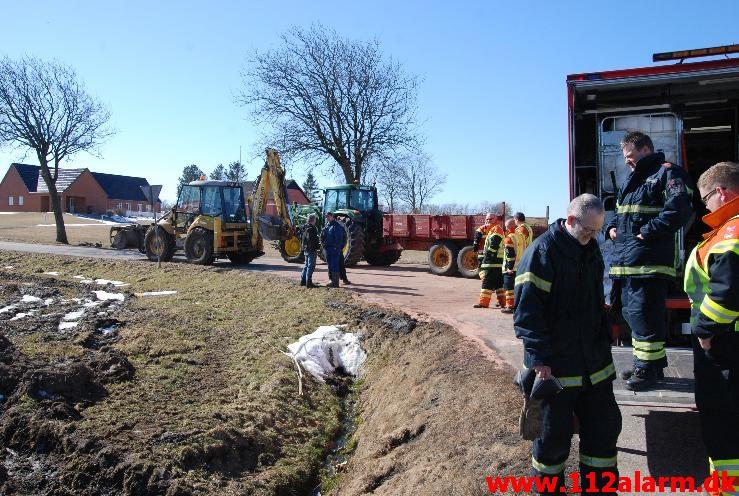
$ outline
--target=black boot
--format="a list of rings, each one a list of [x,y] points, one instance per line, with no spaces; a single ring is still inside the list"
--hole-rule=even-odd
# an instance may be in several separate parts
[[[625,384],[626,388],[632,391],[643,391],[653,389],[659,385],[660,379],[661,370],[653,368],[647,368],[637,367],[631,376]]]
[[[627,369],[619,373],[620,378],[624,380],[627,380],[631,378],[634,373],[634,367]],[[657,378],[660,379],[664,379],[664,373],[663,369],[659,368],[661,369],[657,369]]]
[[[351,285],[351,282],[347,279],[349,278],[343,278],[342,280],[343,284],[347,285]]]
[[[306,285],[308,287],[306,288],[311,288],[320,287],[320,284],[316,284],[311,280],[309,280]]]
[[[339,273],[335,272],[329,272],[329,276],[330,282],[326,287],[337,288],[339,287]]]

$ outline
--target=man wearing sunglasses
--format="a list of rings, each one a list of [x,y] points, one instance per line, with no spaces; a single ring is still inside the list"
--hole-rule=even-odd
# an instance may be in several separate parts
[[[664,376],[663,369],[667,364],[665,345],[667,330],[665,302],[669,287],[677,277],[676,236],[678,231],[688,223],[692,215],[690,178],[679,166],[665,161],[664,153],[655,152],[651,138],[636,130],[625,135],[621,143],[625,163],[632,171],[618,192],[614,222],[606,228],[607,236],[615,242],[610,277],[621,281],[622,316],[631,330],[633,353],[633,368],[622,372],[622,378],[627,379],[626,386],[629,390],[640,391],[654,388]]]
[[[691,300],[691,320],[693,339],[695,386],[695,400],[699,411],[704,442],[709,459],[710,470],[720,473],[726,471],[728,476],[739,476],[739,384],[739,163],[723,162],[715,165],[702,174],[698,182],[699,192],[710,213],[702,219],[712,230],[690,255],[686,268],[684,286]]]

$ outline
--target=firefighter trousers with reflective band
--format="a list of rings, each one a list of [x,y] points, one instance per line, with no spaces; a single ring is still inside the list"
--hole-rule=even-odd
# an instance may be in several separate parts
[[[658,278],[638,278],[628,277],[621,279],[621,288],[622,314],[631,331],[634,366],[641,368],[664,368],[667,364],[665,345],[667,330],[665,302],[670,281]]]
[[[480,306],[485,307],[489,307],[494,294],[499,291],[503,283],[502,280],[502,274],[499,268],[494,268],[490,269],[487,269],[482,281],[482,283],[479,301]]]
[[[514,288],[516,276],[516,272],[515,271],[511,273],[503,273],[503,286],[505,298],[505,307],[513,309],[514,307]]]
[[[540,477],[558,477],[558,483],[565,486],[564,471],[566,462],[568,458],[574,429],[573,414],[577,416],[579,422],[580,454],[580,466],[581,480],[586,480],[588,474],[595,473],[596,487],[602,488],[608,479],[603,476],[604,472],[612,472],[618,481],[617,456],[617,442],[621,429],[622,420],[620,411],[614,396],[612,382],[607,382],[591,386],[588,380],[587,385],[580,387],[566,387],[552,398],[544,402],[542,434],[533,442],[532,475]],[[543,494],[563,494],[557,492]]]
[[[695,392],[696,405],[699,411],[702,433],[711,471],[726,472],[728,476],[736,476],[735,492],[726,494],[739,494],[739,333],[732,331],[722,335],[718,335],[712,339],[712,350],[716,351],[715,356],[720,354],[715,348],[723,348],[723,357],[709,357],[700,347],[696,337],[692,336],[694,356]]]

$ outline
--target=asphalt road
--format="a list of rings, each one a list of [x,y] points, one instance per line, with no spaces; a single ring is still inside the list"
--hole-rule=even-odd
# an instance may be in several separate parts
[[[705,477],[708,469],[699,429],[698,416],[693,404],[692,359],[690,350],[672,348],[668,353],[669,366],[664,388],[653,392],[636,394],[626,390],[619,379],[614,386],[623,416],[623,427],[619,442],[619,468],[622,476],[631,476],[638,470],[642,476],[684,476]],[[349,269],[349,278],[353,284],[346,287],[362,300],[395,307],[421,319],[432,319],[448,323],[468,338],[478,343],[488,357],[504,367],[518,368],[522,362],[521,344],[514,336],[511,316],[492,309],[474,309],[480,285],[478,280],[434,276],[421,264],[400,264],[385,268],[361,264]],[[120,251],[96,248],[0,242],[0,250],[99,258],[143,260],[144,256],[133,250]],[[300,276],[300,266],[287,263],[280,259],[261,257],[242,269],[268,272],[297,280]],[[614,348],[614,357],[618,370],[627,367],[632,356],[630,348]],[[319,262],[313,281],[322,284],[327,284],[326,265]],[[576,439],[571,453],[576,456]]]

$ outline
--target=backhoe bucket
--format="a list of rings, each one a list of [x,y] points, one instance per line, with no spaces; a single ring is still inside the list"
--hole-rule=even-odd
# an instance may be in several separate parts
[[[291,238],[291,236],[286,225],[282,221],[279,217],[265,214],[257,216],[257,220],[258,230],[261,236],[266,240],[270,241],[287,240]]]

